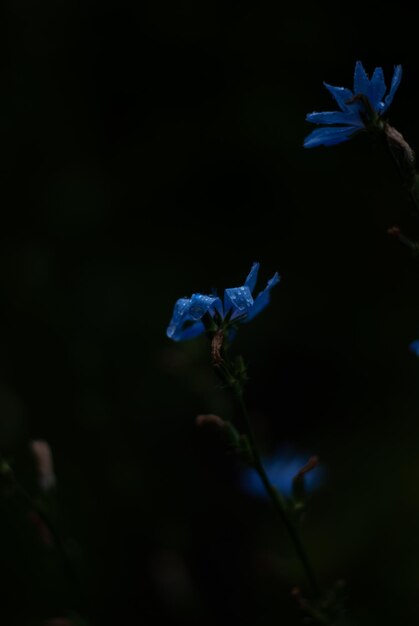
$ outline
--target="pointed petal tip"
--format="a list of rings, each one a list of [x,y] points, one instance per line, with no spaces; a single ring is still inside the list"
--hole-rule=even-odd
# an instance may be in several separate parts
[[[401,81],[403,72],[402,66],[403,65],[399,64],[394,66],[392,81],[392,86],[394,82],[396,85],[395,89],[397,89]]]
[[[394,68],[390,89],[388,94],[384,100],[384,105],[382,108],[382,114],[389,108],[392,103],[394,96],[400,85],[402,77],[402,66],[397,64]]]
[[[317,141],[316,139],[312,139],[309,137],[305,139],[303,143],[303,147],[306,149],[311,149],[323,146],[322,142]]]
[[[348,101],[352,101],[354,94],[349,88],[334,86],[326,82],[322,83],[334,98],[341,109],[344,112],[348,111],[349,106]]]
[[[384,73],[382,67],[376,67],[371,78],[368,92],[367,96],[374,110],[379,113],[382,106],[382,100],[386,91],[386,86],[385,82]]]
[[[250,272],[257,271],[259,270],[260,266],[260,262],[254,261],[252,264]]]
[[[369,78],[367,73],[361,60],[357,60],[355,64],[354,75],[358,77],[359,78],[364,79],[366,78],[369,82]]]
[[[361,129],[365,124],[356,108],[352,109],[348,108],[345,112],[341,111],[335,111],[315,112],[311,113],[306,116],[306,121],[319,125],[336,126],[336,125],[357,126]]]
[[[250,291],[252,294],[256,284],[259,270],[260,264],[259,262],[253,262],[249,273],[245,281],[244,285],[246,288],[247,286]]]
[[[353,135],[361,130],[358,126],[348,125],[346,126],[337,126],[329,127],[327,126],[316,129],[307,136],[304,143],[304,147],[309,148],[321,146],[329,147],[349,140]]]
[[[173,340],[175,341],[179,340],[175,337],[176,331],[176,327],[172,325],[169,325],[166,331],[166,335],[168,338]]]
[[[354,76],[354,91],[355,95],[362,94],[368,97],[370,88],[370,80],[366,71],[361,61],[357,61],[355,65]]]

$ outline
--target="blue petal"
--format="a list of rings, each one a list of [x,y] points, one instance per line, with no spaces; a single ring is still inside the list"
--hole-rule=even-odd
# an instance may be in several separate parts
[[[181,327],[182,326],[189,311],[190,305],[190,299],[182,298],[177,300],[174,307],[173,315],[166,332],[167,336],[172,339],[178,340]]]
[[[305,148],[313,148],[321,145],[330,146],[338,144],[349,140],[354,133],[361,129],[357,126],[348,126],[344,127],[324,127],[315,130],[306,137],[303,144]]]
[[[386,88],[383,71],[381,67],[374,68],[375,69],[369,85],[368,97],[373,108],[378,112],[380,112],[381,106],[381,101],[386,91]]]
[[[259,263],[255,262],[252,266],[248,276],[247,276],[244,287],[248,287],[248,288],[252,294],[256,285],[258,273],[260,265]]]
[[[218,306],[222,306],[219,298],[200,294],[193,294],[191,298],[182,298],[177,301],[175,305],[172,317],[166,332],[168,337],[176,341],[194,337],[204,332],[204,328],[203,324],[197,323],[207,312],[213,312]],[[195,322],[195,324],[188,325],[189,322]]]
[[[179,331],[175,340],[186,340],[194,338],[204,333],[205,331],[205,325],[200,321],[196,321],[191,326],[187,326],[184,330]]]
[[[364,124],[358,112],[355,110],[344,112],[340,111],[322,112],[315,112],[311,113],[306,116],[306,121],[317,124],[324,124],[328,125],[335,124],[344,124],[363,127]]]
[[[272,457],[266,457],[262,459],[265,470],[271,483],[284,497],[292,497],[293,480],[301,468],[305,465],[307,458],[293,449],[287,446],[281,446]],[[240,480],[240,485],[243,490],[250,495],[265,499],[268,498],[264,487],[257,473],[252,469],[246,469],[241,473]],[[316,467],[306,474],[304,478],[306,489],[309,493],[321,486],[325,479],[325,472],[323,467]]]
[[[416,341],[411,342],[409,346],[409,350],[413,352],[417,356],[419,356],[419,340],[414,340]]]
[[[361,62],[357,61],[355,66],[354,79],[354,93],[355,95],[359,94],[363,94],[369,96],[370,81],[366,72]]]
[[[266,494],[265,489],[261,480],[259,476],[256,471],[252,468],[244,468],[241,473],[240,478],[240,487],[243,491],[249,495],[257,497],[257,498],[266,499]]]
[[[180,339],[181,334],[181,330],[185,320],[178,314],[177,308],[179,301],[175,305],[174,313],[172,318],[166,331],[167,336],[171,339],[177,341]]]
[[[332,95],[335,99],[340,108],[345,112],[349,109],[351,105],[347,102],[353,99],[354,95],[350,89],[342,87],[337,87],[327,84],[329,83],[323,82],[324,85]]]
[[[301,469],[307,462],[307,458],[301,455],[294,456],[289,449],[286,455],[282,454],[282,458],[278,456],[271,460],[266,466],[266,470],[273,485],[286,496],[291,496],[293,488],[293,480]],[[315,467],[304,475],[304,482],[308,493],[321,486],[324,480],[324,471],[322,467]]]
[[[402,65],[397,65],[394,69],[390,90],[384,101],[384,105],[381,112],[385,112],[391,104],[393,100],[395,94],[400,84],[402,77]]]
[[[266,287],[263,291],[259,293],[254,302],[253,306],[250,311],[246,319],[246,322],[251,320],[257,315],[269,304],[270,300],[270,291],[274,286],[280,282],[280,277],[278,273],[275,274],[268,282]]]
[[[241,287],[233,288],[229,288],[225,290],[224,301],[224,314],[227,314],[231,310],[233,310],[232,319],[247,312],[253,305],[254,301],[250,290],[246,285]]]
[[[190,320],[200,320],[209,310],[214,308],[214,306],[219,299],[218,297],[204,295],[199,293],[197,294],[193,294],[190,300],[190,306],[188,314]]]

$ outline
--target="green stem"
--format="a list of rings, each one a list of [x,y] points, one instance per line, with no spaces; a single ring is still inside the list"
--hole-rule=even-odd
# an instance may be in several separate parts
[[[78,590],[80,600],[86,604],[86,596],[84,588],[79,576],[66,550],[62,536],[57,530],[49,517],[26,490],[21,483],[17,480],[15,475],[8,464],[0,457],[0,465],[3,472],[5,468],[16,494],[18,494],[27,505],[29,509],[35,512],[39,517],[50,533],[54,541],[54,545],[61,558],[63,568],[66,572],[69,579],[73,581]]]
[[[67,572],[68,577],[73,580],[73,581],[78,588],[81,596],[84,597],[84,591],[78,575],[67,553],[62,537],[46,514],[37,504],[21,484],[15,480],[15,488],[22,498],[33,511],[37,514],[48,530],[53,538],[55,547],[60,556],[64,568]]]
[[[294,546],[294,548],[303,568],[314,598],[320,597],[320,588],[297,529],[289,517],[287,513],[285,504],[280,494],[271,484],[263,466],[255,441],[246,405],[243,397],[243,393],[241,389],[234,386],[233,389],[240,406],[244,421],[250,446],[252,451],[254,467],[258,473],[267,493],[271,499],[272,503],[287,531]]]

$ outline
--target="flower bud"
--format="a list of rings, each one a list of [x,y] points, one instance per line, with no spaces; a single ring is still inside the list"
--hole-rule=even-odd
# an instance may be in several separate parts
[[[210,425],[212,425],[220,429],[224,429],[226,425],[225,421],[218,416],[213,414],[203,414],[196,417],[196,425],[199,427]]]
[[[37,474],[38,484],[42,491],[47,492],[55,485],[56,481],[54,470],[51,448],[47,442],[42,440],[33,440],[30,444],[30,448],[34,458]]]

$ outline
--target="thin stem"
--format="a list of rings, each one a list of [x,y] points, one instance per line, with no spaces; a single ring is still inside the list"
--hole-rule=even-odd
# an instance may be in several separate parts
[[[392,161],[403,184],[406,184],[406,180],[403,174],[402,169],[394,152],[388,144],[387,145],[388,151],[392,158]],[[415,208],[416,212],[419,212],[419,205],[418,201],[413,192],[411,188],[408,191],[411,200]]]
[[[28,505],[39,517],[45,525],[53,538],[55,546],[59,554],[60,554],[63,565],[68,575],[73,581],[79,589],[80,594],[84,597],[84,592],[78,575],[68,555],[62,538],[60,534],[56,529],[54,525],[46,514],[37,504],[21,484],[15,480],[15,489],[22,497]]]
[[[9,479],[15,491],[29,507],[33,511],[37,514],[42,522],[48,530],[54,541],[54,545],[61,558],[62,563],[68,577],[77,587],[80,599],[85,604],[87,599],[84,588],[79,576],[66,550],[62,536],[57,530],[49,517],[26,490],[20,482],[16,479],[15,475],[5,462],[0,459],[0,464],[8,468]]]
[[[386,146],[398,173],[399,177],[407,188],[411,199],[417,213],[419,213],[419,197],[416,190],[418,177],[416,170],[416,161],[414,152],[399,131],[385,122],[383,127]]]
[[[307,579],[314,597],[319,597],[320,593],[320,588],[297,529],[287,514],[284,501],[278,491],[271,484],[263,466],[255,441],[247,409],[241,389],[234,387],[234,392],[239,403],[247,432],[248,439],[252,450],[254,467],[261,479],[266,491],[270,498],[282,522],[285,526],[292,542],[297,555],[303,567]]]

